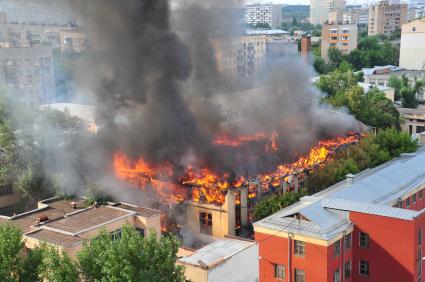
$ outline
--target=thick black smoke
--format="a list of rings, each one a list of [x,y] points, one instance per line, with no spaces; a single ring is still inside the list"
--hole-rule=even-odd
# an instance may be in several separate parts
[[[230,41],[243,33],[240,11],[241,1],[207,0],[199,1],[177,0],[177,11],[173,13],[172,22],[168,0],[93,0],[81,2],[73,0],[69,3],[79,12],[93,42],[93,51],[91,57],[80,64],[78,69],[80,86],[93,94],[97,113],[97,122],[100,127],[95,143],[104,156],[104,163],[111,163],[108,159],[117,151],[123,151],[135,159],[142,157],[151,164],[171,163],[183,167],[190,163],[199,167],[208,166],[218,171],[223,170],[240,174],[247,166],[253,174],[273,166],[297,152],[306,150],[322,136],[354,129],[358,124],[348,116],[337,120],[319,107],[317,95],[310,82],[310,70],[296,60],[284,60],[263,74],[263,79],[253,83],[262,85],[254,95],[241,94],[236,90],[241,88],[241,83],[226,79],[218,70],[214,50],[209,40],[217,37]],[[239,111],[240,105],[253,105],[244,117],[245,122],[227,129],[232,134],[251,134],[263,131],[270,132],[278,130],[280,151],[272,156],[262,155],[262,151],[254,148],[243,150],[213,145],[213,139],[225,130],[220,124],[224,107]]]

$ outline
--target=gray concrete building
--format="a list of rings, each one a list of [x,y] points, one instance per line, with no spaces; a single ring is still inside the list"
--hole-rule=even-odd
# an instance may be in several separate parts
[[[272,28],[280,28],[282,21],[282,5],[270,3],[264,4],[257,4],[249,5],[245,7],[245,22],[248,24],[253,25],[265,23],[269,25]]]
[[[29,47],[25,48],[0,48],[0,84],[2,84],[12,93],[23,99],[29,103],[37,104],[49,102],[55,100],[55,83],[53,67],[52,51],[51,47]]]
[[[0,0],[0,12],[5,12],[10,22],[43,25],[77,25],[77,20],[71,8],[65,0]]]

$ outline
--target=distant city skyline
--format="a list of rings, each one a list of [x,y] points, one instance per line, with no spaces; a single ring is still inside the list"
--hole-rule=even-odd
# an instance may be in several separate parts
[[[247,0],[246,3],[247,4],[263,3],[267,3],[272,2],[278,4],[298,5],[310,5],[310,0],[272,0],[274,1],[268,0]],[[347,3],[347,5],[357,5],[371,3],[377,2],[377,0],[370,1],[364,0],[348,0]]]

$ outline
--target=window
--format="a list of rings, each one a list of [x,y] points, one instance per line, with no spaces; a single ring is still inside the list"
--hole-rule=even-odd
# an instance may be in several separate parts
[[[412,204],[416,204],[416,193],[412,195]]]
[[[420,199],[424,198],[423,197],[423,190],[420,190],[418,193],[419,200]]]
[[[305,255],[305,243],[301,241],[295,240],[294,241],[294,253],[295,255],[304,257]]]
[[[368,248],[369,246],[369,235],[367,233],[361,232],[360,231],[359,246],[361,247]]]
[[[6,186],[1,186],[0,189],[0,197],[4,197],[10,195],[14,194],[13,193],[13,190],[12,185],[4,185]]]
[[[420,246],[422,243],[422,229],[419,229],[418,232],[418,245]]]
[[[421,133],[425,131],[425,126],[417,126],[416,129],[416,133]]]
[[[145,230],[142,228],[137,228],[136,226],[136,229],[138,232],[140,236],[144,237],[145,235]]]
[[[415,32],[416,31],[416,27],[412,27],[412,31]]]
[[[285,267],[286,266],[282,265],[275,264],[274,267],[275,272],[274,277],[278,279],[284,280],[285,278]]]
[[[212,214],[208,213],[201,212],[200,215],[200,232],[202,233],[211,235],[212,233]]]
[[[117,229],[119,230],[116,230],[110,233],[112,240],[112,241],[116,241],[120,239],[121,239],[122,230],[121,229]]]
[[[360,260],[359,269],[359,274],[363,276],[367,276],[368,278],[369,274],[369,262],[362,260]]]
[[[344,265],[344,276],[347,278],[351,276],[351,260],[347,262]]]
[[[305,276],[305,271],[297,269],[295,269],[295,274],[294,272],[295,278],[295,282],[304,282],[306,281]]]
[[[338,268],[334,273],[333,278],[333,282],[340,282],[340,269]]]
[[[406,201],[406,208],[410,208],[410,198],[407,198]]]
[[[341,244],[339,239],[338,241],[333,244],[334,248],[333,249],[333,253],[335,257],[340,255],[341,251],[341,246],[340,248]]]
[[[337,40],[337,37],[331,37],[331,40]]]
[[[342,46],[347,47],[348,45],[348,43],[342,43]]]
[[[352,240],[352,234],[350,233],[351,234],[347,234],[344,238],[344,243],[345,249],[349,249],[351,248]]]

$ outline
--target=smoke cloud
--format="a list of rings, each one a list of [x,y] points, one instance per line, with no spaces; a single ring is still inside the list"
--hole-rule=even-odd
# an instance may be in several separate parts
[[[87,93],[91,93],[96,110],[97,122],[100,129],[91,145],[96,153],[94,165],[107,168],[115,151],[123,151],[135,160],[142,156],[150,164],[170,163],[180,170],[189,164],[199,167],[207,166],[217,171],[239,174],[247,170],[253,174],[269,169],[279,163],[307,150],[321,138],[360,129],[359,123],[349,116],[320,108],[318,98],[319,94],[311,85],[312,70],[295,59],[284,59],[263,72],[260,78],[255,79],[249,83],[257,87],[253,90],[241,91],[247,86],[244,81],[228,80],[218,69],[214,50],[209,40],[213,38],[223,38],[231,42],[235,36],[242,36],[244,27],[240,14],[241,1],[215,0],[179,0],[172,2],[176,10],[171,11],[168,0],[93,0],[89,1],[73,0],[69,4],[80,14],[81,20],[87,27],[94,46],[89,58],[81,62],[75,70],[78,75],[78,85]],[[213,139],[224,132],[229,135],[252,134],[259,132],[279,132],[279,150],[276,154],[263,156],[253,148],[245,150],[214,145]],[[241,111],[241,107],[248,105],[249,110],[243,115],[244,122],[228,128],[222,127],[223,111]]]

